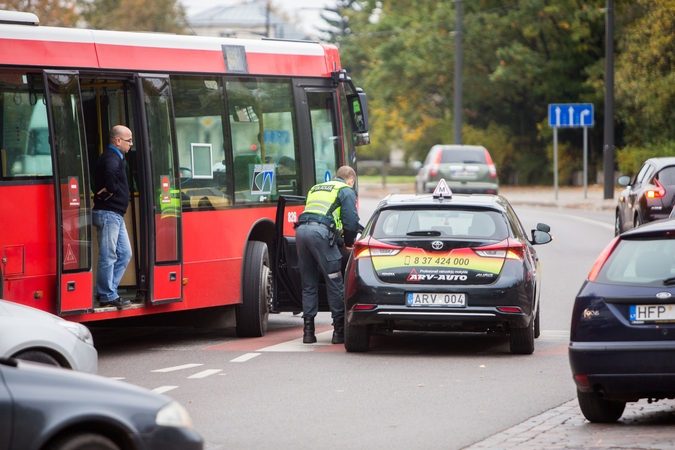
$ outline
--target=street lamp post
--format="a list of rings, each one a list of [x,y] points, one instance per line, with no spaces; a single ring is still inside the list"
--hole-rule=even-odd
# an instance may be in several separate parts
[[[612,199],[614,195],[614,88],[614,71],[613,56],[614,52],[613,31],[613,0],[606,0],[606,45],[605,88],[605,106],[604,129],[604,199]]]

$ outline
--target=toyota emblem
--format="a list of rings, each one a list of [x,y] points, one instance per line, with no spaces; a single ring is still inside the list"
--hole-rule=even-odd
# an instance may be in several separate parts
[[[440,250],[442,249],[444,245],[442,241],[433,241],[431,245],[434,250]]]
[[[656,297],[660,299],[666,299],[671,297],[671,293],[669,292],[660,292],[656,294]]]

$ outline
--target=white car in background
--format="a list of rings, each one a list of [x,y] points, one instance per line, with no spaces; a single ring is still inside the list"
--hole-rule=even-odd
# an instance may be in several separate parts
[[[93,338],[88,328],[81,324],[67,321],[59,317],[41,310],[0,299],[0,357],[11,357],[23,360],[53,365],[89,373],[96,373],[98,365],[98,355],[93,343]]]

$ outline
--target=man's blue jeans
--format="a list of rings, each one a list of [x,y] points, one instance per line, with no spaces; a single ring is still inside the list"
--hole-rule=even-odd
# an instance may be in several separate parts
[[[98,240],[99,250],[96,283],[100,302],[108,302],[119,298],[117,289],[132,256],[132,251],[130,242],[123,218],[120,214],[111,211],[99,210],[92,210],[93,225],[98,229]]]

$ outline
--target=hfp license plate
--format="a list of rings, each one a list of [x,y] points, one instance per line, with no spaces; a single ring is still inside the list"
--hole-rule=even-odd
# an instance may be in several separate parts
[[[675,305],[630,305],[630,314],[629,318],[632,323],[657,322],[675,322]]]
[[[406,305],[414,307],[427,306],[452,307],[466,307],[466,294],[462,293],[407,293],[406,301]]]

